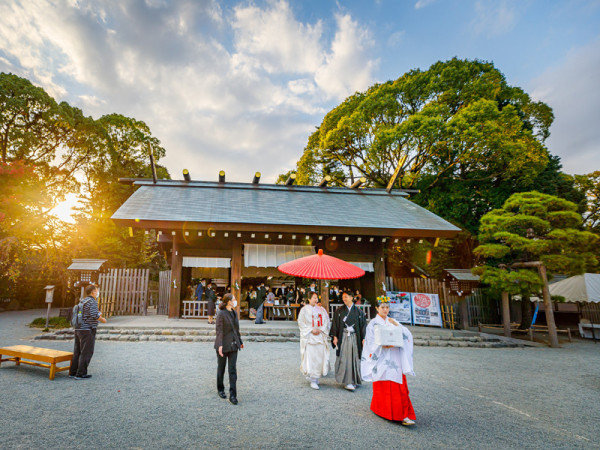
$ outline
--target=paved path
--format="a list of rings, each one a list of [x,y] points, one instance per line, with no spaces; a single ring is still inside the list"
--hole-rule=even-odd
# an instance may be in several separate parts
[[[130,342],[126,343],[100,341],[90,368],[93,378],[85,381],[71,380],[61,372],[53,382],[48,380],[47,369],[5,363],[0,370],[0,440],[3,448],[90,448],[195,448],[218,447],[245,448],[368,448],[511,448],[598,448],[600,444],[600,345],[589,342],[577,342],[560,348],[484,349],[420,347],[415,352],[416,377],[409,377],[409,386],[418,421],[415,427],[405,428],[377,417],[369,409],[372,388],[368,383],[353,393],[341,389],[331,377],[324,380],[320,391],[311,390],[299,371],[299,348],[295,343],[249,343],[239,358],[239,406],[234,406],[217,397],[214,385],[216,360],[211,343]],[[0,345],[13,344],[18,325],[6,326],[19,314],[3,313],[0,317]],[[49,348],[71,350],[71,342],[50,341],[42,343]]]

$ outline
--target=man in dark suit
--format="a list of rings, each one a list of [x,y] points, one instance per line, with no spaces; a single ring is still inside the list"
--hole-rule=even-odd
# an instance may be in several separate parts
[[[257,290],[257,298],[256,302],[258,306],[257,308],[255,324],[264,324],[264,303],[266,298],[267,292],[265,287],[264,282],[261,282]]]
[[[364,312],[354,305],[353,300],[353,296],[351,292],[343,293],[343,299],[344,305],[340,306],[334,313],[330,334],[332,338],[332,344],[336,351],[335,375],[338,382],[344,384],[346,389],[354,391],[357,384],[361,384],[360,367],[360,361],[364,340],[366,336],[366,318]]]
[[[208,323],[211,324],[215,323],[215,318],[214,320],[216,304],[217,297],[212,283],[208,283],[205,294],[207,302]]]

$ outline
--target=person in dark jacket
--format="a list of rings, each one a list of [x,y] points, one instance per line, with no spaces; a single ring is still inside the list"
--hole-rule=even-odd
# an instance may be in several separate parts
[[[222,398],[226,398],[225,390],[223,381],[225,370],[225,366],[228,365],[230,394],[229,399],[232,404],[238,405],[236,385],[237,377],[236,361],[237,362],[238,351],[244,347],[239,330],[239,322],[236,311],[237,301],[232,293],[226,293],[223,297],[222,301],[219,305],[219,311],[216,321],[216,337],[214,347],[217,352],[218,367],[217,372],[217,383],[218,395]]]
[[[208,324],[215,324],[215,318],[214,320],[216,304],[217,297],[212,283],[208,283],[205,293],[207,304]]]
[[[366,318],[364,313],[353,302],[353,296],[351,290],[342,295],[344,304],[337,309],[334,314],[330,331],[333,346],[336,350],[337,359],[335,365],[335,373],[336,381],[345,385],[345,388],[351,391],[355,390],[357,385],[362,383],[360,369],[362,349],[366,334]]]
[[[267,294],[267,290],[265,287],[264,282],[261,282],[257,290],[257,297],[256,302],[257,306],[257,310],[255,324],[264,324],[264,304]]]

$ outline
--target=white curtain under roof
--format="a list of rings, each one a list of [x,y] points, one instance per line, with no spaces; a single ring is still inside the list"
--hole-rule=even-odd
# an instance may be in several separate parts
[[[182,266],[185,267],[208,268],[231,268],[231,258],[222,258],[200,257],[183,257],[183,261]]]
[[[276,267],[287,262],[306,256],[315,254],[315,246],[309,246],[279,245],[259,244],[244,244],[244,263],[245,267]]]
[[[360,268],[366,272],[374,272],[374,264],[371,262],[357,262],[349,261],[349,263],[354,265]]]

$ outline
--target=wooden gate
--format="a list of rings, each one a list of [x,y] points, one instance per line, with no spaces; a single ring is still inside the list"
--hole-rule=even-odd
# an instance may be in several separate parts
[[[168,315],[168,309],[170,292],[171,274],[171,270],[169,270],[159,272],[159,298],[157,310],[157,314],[162,315]]]
[[[99,281],[101,295],[99,301],[99,308],[105,317],[109,317],[113,315],[145,315],[147,311],[148,299],[148,291],[149,269],[110,269],[109,272],[100,274]]]

